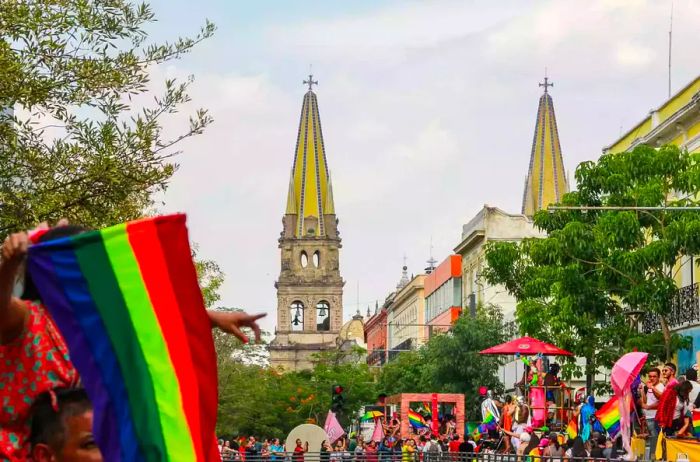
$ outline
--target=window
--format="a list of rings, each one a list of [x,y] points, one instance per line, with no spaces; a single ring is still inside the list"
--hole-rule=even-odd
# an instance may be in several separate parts
[[[314,267],[318,268],[320,263],[320,253],[317,249],[317,251],[315,251],[312,257],[312,259]]]
[[[302,268],[306,268],[308,265],[308,256],[306,252],[304,251],[302,251],[300,257],[300,261]]]
[[[294,331],[302,331],[304,327],[304,306],[302,302],[297,300],[293,302],[290,306],[291,330]]]
[[[330,331],[330,306],[328,302],[324,300],[317,302],[316,308],[317,310],[316,315],[317,331]]]

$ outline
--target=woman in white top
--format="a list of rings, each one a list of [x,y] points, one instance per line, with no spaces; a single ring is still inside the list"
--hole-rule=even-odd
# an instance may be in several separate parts
[[[689,395],[692,389],[692,383],[685,381],[677,385],[677,392],[678,394],[674,411],[672,431],[678,436],[685,436],[689,434],[690,422]]]

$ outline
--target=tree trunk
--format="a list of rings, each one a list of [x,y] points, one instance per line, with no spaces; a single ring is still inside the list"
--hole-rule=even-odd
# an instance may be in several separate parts
[[[586,360],[586,364],[585,368],[586,372],[586,395],[593,395],[592,385],[593,386],[594,375],[591,371],[592,363],[593,362],[591,357],[587,355]]]
[[[663,334],[666,359],[667,362],[672,360],[671,343],[671,333],[667,322],[665,316],[660,316],[660,321],[661,329]]]

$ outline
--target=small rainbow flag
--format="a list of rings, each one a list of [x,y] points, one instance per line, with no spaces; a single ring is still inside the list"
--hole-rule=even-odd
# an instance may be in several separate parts
[[[149,462],[182,461],[211,462],[220,460],[215,438],[217,403],[217,368],[210,321],[205,310],[191,255],[184,214],[136,221],[30,246],[28,268],[44,303],[66,339],[72,361],[81,375],[86,390],[93,404],[95,437],[106,462]]]
[[[620,416],[617,398],[611,398],[608,402],[595,413],[596,419],[597,417],[603,427],[612,438],[619,432],[620,426]]]
[[[576,419],[571,419],[568,424],[566,428],[566,432],[568,439],[572,440],[576,438],[578,435],[578,428],[577,424]]]
[[[466,424],[466,433],[471,435],[474,439],[475,441],[479,441],[481,437],[481,433],[479,428],[479,424],[471,422],[470,422]]]
[[[412,410],[408,410],[408,415],[409,423],[415,428],[422,428],[427,427],[427,424],[424,419],[423,416],[416,412]]]
[[[487,414],[484,420],[483,419],[483,424],[485,424],[487,425],[496,423],[496,420],[493,414],[492,413],[487,411]]]
[[[692,418],[693,434],[696,436],[700,436],[700,410],[693,410],[692,413]]]

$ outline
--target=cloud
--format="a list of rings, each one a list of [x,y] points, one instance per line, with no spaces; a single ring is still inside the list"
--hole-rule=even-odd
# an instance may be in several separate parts
[[[665,2],[596,0],[589,2],[558,1],[520,2],[396,2],[353,14],[309,12],[304,21],[257,25],[264,39],[233,40],[222,27],[206,53],[225,57],[229,47],[245,47],[253,58],[233,62],[225,72],[185,59],[163,73],[181,75],[196,74],[189,110],[202,106],[210,110],[216,121],[206,133],[186,142],[180,168],[164,198],[166,210],[185,210],[189,213],[191,232],[204,257],[217,259],[228,276],[223,291],[225,305],[268,311],[267,328],[273,327],[277,296],[273,284],[279,272],[279,251],[277,247],[303,92],[301,81],[311,60],[314,66],[323,130],[342,235],[341,272],[346,281],[345,317],[385,297],[400,279],[404,253],[408,258],[409,272],[420,273],[429,255],[431,237],[435,256],[442,261],[459,242],[461,227],[485,202],[518,213],[529,158],[541,77],[546,65],[556,86],[552,89],[567,170],[572,171],[580,161],[593,159],[618,135],[620,126],[629,127],[665,97],[665,35],[669,21]],[[695,54],[700,42],[693,28],[700,20],[700,8],[689,3],[675,6],[679,18],[674,81],[680,86],[698,74]],[[182,120],[172,120],[166,129],[181,127]]]

